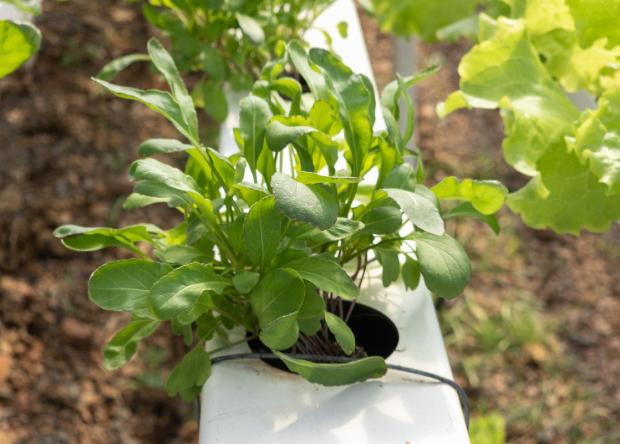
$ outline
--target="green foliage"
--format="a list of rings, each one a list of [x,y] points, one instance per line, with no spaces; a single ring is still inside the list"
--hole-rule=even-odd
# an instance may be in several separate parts
[[[536,228],[550,228],[561,233],[579,234],[581,230],[600,232],[608,230],[611,224],[620,219],[620,188],[618,184],[620,165],[620,147],[617,122],[620,91],[620,40],[617,28],[617,15],[620,11],[620,0],[582,0],[503,0],[505,8],[486,11],[491,15],[482,14],[479,19],[479,43],[460,61],[459,72],[461,77],[460,90],[449,96],[439,108],[439,114],[444,115],[462,107],[499,108],[504,121],[506,137],[502,145],[506,161],[521,173],[533,177],[526,186],[508,196],[508,205],[529,225]],[[585,90],[599,98],[597,109],[580,112],[571,102],[565,93]],[[493,220],[486,220],[493,228]]]
[[[201,77],[191,92],[194,102],[205,110],[207,114],[217,121],[223,121],[229,113],[224,90],[249,90],[255,80],[259,78],[264,65],[282,56],[286,43],[297,38],[302,38],[305,31],[310,28],[315,19],[333,0],[302,0],[293,2],[284,0],[226,1],[186,1],[148,0],[143,7],[144,16],[150,24],[169,39],[176,64],[183,73],[198,73]],[[121,70],[134,62],[144,60],[141,54],[130,54],[107,64],[98,76],[103,80],[109,80]]]
[[[125,207],[138,207],[164,203],[183,215],[183,223],[165,230],[145,223],[122,228],[59,227],[55,233],[68,247],[86,252],[108,247],[123,247],[141,257],[104,264],[94,273],[89,286],[90,298],[103,309],[132,312],[133,320],[112,339],[105,352],[107,367],[118,368],[134,355],[140,340],[151,334],[161,323],[169,322],[174,332],[193,348],[170,374],[167,389],[189,400],[209,376],[211,349],[203,346],[216,335],[226,343],[231,329],[238,327],[255,336],[273,351],[288,350],[331,335],[336,339],[328,347],[360,359],[346,364],[314,363],[283,357],[287,366],[310,381],[330,385],[345,384],[383,375],[386,365],[381,357],[365,357],[365,352],[357,346],[353,332],[328,301],[357,298],[369,257],[379,258],[386,287],[402,276],[408,288],[416,288],[422,275],[430,289],[445,298],[459,295],[469,278],[469,259],[460,245],[445,234],[442,214],[450,209],[450,199],[461,199],[476,205],[486,216],[500,209],[505,190],[496,183],[449,179],[432,192],[420,183],[421,177],[404,159],[403,140],[409,141],[411,128],[374,134],[375,95],[367,78],[353,73],[334,54],[313,48],[308,56],[298,41],[291,42],[280,58],[267,66],[248,97],[242,99],[237,153],[227,157],[200,143],[195,110],[173,60],[156,40],[148,43],[149,56],[170,87],[170,92],[139,90],[96,80],[114,94],[143,103],[166,117],[187,140],[149,139],[140,145],[140,156],[186,152],[190,160],[185,171],[150,157],[133,161],[129,176],[135,187]],[[389,85],[384,108],[393,116],[401,115],[397,99],[405,87],[431,71]],[[294,78],[281,69],[287,66],[309,80],[312,92],[302,96]],[[412,115],[409,103],[402,111]],[[334,171],[337,160],[342,169]]]
[[[371,11],[377,18],[383,30],[405,36],[416,34],[426,41],[436,41],[438,31],[450,25],[466,19],[474,13],[477,4],[482,2],[479,0],[369,0]]]
[[[299,374],[309,381],[328,386],[346,385],[372,378],[377,378],[383,376],[387,370],[386,364],[383,359],[377,356],[368,357],[351,362],[340,364],[324,364],[311,362],[306,360],[296,359],[290,357],[282,353],[277,353],[282,360],[291,371]]]
[[[505,444],[506,440],[506,422],[503,416],[498,413],[493,413],[473,418],[470,427],[470,433],[469,433],[471,442],[477,444]]]
[[[41,35],[39,30],[30,23],[14,22],[10,20],[0,20],[0,79],[19,68],[37,52],[39,48],[41,40]]]

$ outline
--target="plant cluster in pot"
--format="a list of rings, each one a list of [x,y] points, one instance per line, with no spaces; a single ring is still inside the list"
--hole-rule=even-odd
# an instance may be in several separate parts
[[[110,262],[95,270],[89,281],[89,298],[102,309],[131,313],[131,321],[110,340],[104,351],[104,364],[111,369],[122,367],[136,351],[139,343],[167,322],[184,339],[189,351],[169,374],[166,387],[170,395],[178,394],[187,401],[196,397],[211,374],[213,357],[241,342],[250,341],[255,350],[274,352],[287,369],[313,383],[329,386],[350,384],[384,376],[387,357],[398,340],[390,331],[394,326],[380,314],[355,302],[369,274],[387,287],[401,277],[406,287],[416,289],[422,280],[435,295],[450,299],[461,293],[471,275],[467,256],[460,244],[446,233],[444,219],[473,216],[495,227],[494,213],[503,206],[507,190],[497,182],[448,177],[429,189],[423,185],[424,173],[419,150],[407,148],[413,134],[413,109],[406,89],[434,72],[434,68],[390,83],[381,93],[381,107],[388,131],[373,135],[376,103],[370,79],[354,73],[328,50],[313,48],[308,53],[298,41],[290,41],[282,57],[265,66],[250,95],[240,101],[240,125],[235,134],[240,152],[227,157],[200,142],[195,107],[170,55],[155,38],[148,44],[150,59],[169,85],[170,92],[136,89],[94,79],[116,96],[140,102],[166,117],[186,140],[149,139],[138,148],[142,157],[131,165],[129,174],[136,187],[124,204],[128,209],[163,203],[179,211],[184,221],[169,229],[146,223],[119,228],[89,228],[70,225],[60,227],[54,232],[69,249],[91,251],[107,247],[124,247],[139,258]],[[183,152],[189,156],[184,172],[151,156]],[[310,92],[303,94],[301,85],[290,73],[296,73],[307,82]],[[404,112],[410,124],[402,132],[396,122]],[[378,291],[375,306],[389,305]],[[358,321],[371,318],[370,325]]]

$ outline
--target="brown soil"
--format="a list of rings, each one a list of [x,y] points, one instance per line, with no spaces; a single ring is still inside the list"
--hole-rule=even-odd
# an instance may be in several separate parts
[[[86,298],[86,280],[93,269],[116,254],[112,252],[83,255],[65,250],[50,233],[58,225],[70,222],[88,225],[103,225],[130,222],[137,214],[119,215],[119,201],[131,188],[126,176],[128,163],[135,158],[135,147],[146,137],[173,135],[166,122],[139,105],[105,96],[90,79],[110,59],[126,53],[143,51],[149,33],[138,8],[128,7],[124,1],[95,2],[86,0],[73,0],[67,3],[46,2],[46,12],[37,20],[43,35],[42,49],[30,69],[20,71],[0,81],[0,138],[3,142],[0,164],[0,443],[72,443],[193,442],[197,433],[192,407],[159,391],[162,376],[151,367],[169,362],[160,351],[177,349],[165,333],[151,340],[146,359],[135,360],[120,372],[108,372],[101,367],[101,346],[127,319],[122,315],[112,315],[99,310]],[[118,81],[139,86],[154,84],[146,65],[132,67]],[[173,225],[162,210],[149,210],[148,216],[165,227]]]

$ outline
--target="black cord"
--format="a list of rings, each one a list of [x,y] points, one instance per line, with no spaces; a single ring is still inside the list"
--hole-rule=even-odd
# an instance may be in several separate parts
[[[463,413],[467,429],[469,430],[470,414],[469,401],[467,395],[462,387],[454,381],[448,378],[426,371],[408,367],[386,363],[388,369],[409,373],[435,380],[449,386],[455,390],[459,398]],[[212,358],[212,364],[216,364],[227,361],[243,359],[256,359],[279,360],[280,358],[273,353],[263,352],[250,352],[248,353],[241,353],[218,356]],[[318,362],[348,362],[355,361],[357,358],[337,356],[313,355],[303,354],[291,354],[290,357],[296,359],[301,359]]]

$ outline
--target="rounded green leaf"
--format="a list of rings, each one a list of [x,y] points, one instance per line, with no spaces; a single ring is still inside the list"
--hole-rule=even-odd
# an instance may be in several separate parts
[[[389,189],[383,190],[387,192],[388,196],[398,203],[405,214],[414,225],[425,231],[438,236],[444,234],[444,222],[435,203],[424,194],[400,189]]]
[[[40,31],[35,27],[28,23],[19,23],[8,20],[0,20],[0,78],[4,77],[17,69],[29,59],[38,51],[40,45],[41,37]]]
[[[148,295],[151,288],[158,280],[172,270],[169,265],[145,260],[132,259],[112,262],[99,267],[91,276],[88,283],[89,297],[95,304],[106,310],[148,313]]]
[[[306,282],[305,287],[305,296],[303,304],[299,311],[298,317],[297,319],[300,330],[307,335],[314,335],[321,329],[321,322],[324,318],[325,310],[325,300],[319,294],[314,286]]]
[[[418,287],[420,279],[421,272],[419,263],[415,260],[406,255],[406,260],[402,267],[402,278],[406,288],[409,289],[414,290]]]
[[[355,337],[349,326],[338,316],[330,312],[325,312],[325,320],[329,329],[334,336],[338,344],[347,355],[351,355],[355,349]]]
[[[265,276],[254,289],[250,297],[252,308],[258,320],[261,331],[260,336],[261,341],[271,348],[277,350],[287,349],[296,343],[299,333],[297,318],[298,313],[303,304],[305,295],[305,287],[303,282],[297,275],[290,271],[280,269],[276,269]]]
[[[145,157],[158,154],[169,153],[182,152],[190,150],[194,148],[192,145],[186,144],[174,139],[155,138],[149,139],[140,144],[138,151],[140,156]]]
[[[382,376],[386,373],[387,369],[384,359],[378,356],[373,356],[345,363],[327,364],[329,363],[316,363],[305,360],[292,358],[282,353],[276,352],[278,356],[290,370],[300,375],[310,382],[328,386],[332,386],[347,385],[364,381],[371,378],[378,378]]]
[[[110,370],[118,369],[124,365],[135,353],[139,341],[151,335],[157,328],[160,324],[159,321],[144,319],[135,319],[130,322],[113,337],[104,348],[104,367]]]
[[[359,289],[346,272],[333,258],[327,255],[314,255],[295,260],[285,265],[286,268],[291,269],[298,273],[303,279],[310,282],[321,290],[331,292],[338,296],[347,299],[353,299],[357,297],[359,293]]]
[[[471,271],[468,256],[460,243],[448,235],[438,236],[426,233],[415,234],[416,252],[422,275],[427,286],[433,293],[445,298],[451,298],[461,294],[470,278]]]
[[[276,251],[282,236],[281,229],[281,221],[282,217],[275,207],[275,200],[270,196],[254,204],[245,218],[243,228],[243,235],[245,243],[244,251],[251,264],[263,268],[269,265]]]
[[[236,17],[239,25],[244,34],[254,43],[259,44],[263,42],[265,38],[264,32],[260,24],[252,17],[238,13],[237,12]]]
[[[215,273],[211,266],[199,263],[190,263],[174,270],[159,279],[152,287],[149,294],[149,303],[157,317],[162,320],[169,320],[192,308],[204,291],[213,291],[221,294],[226,287],[230,285],[230,281]]]
[[[385,205],[376,207],[364,214],[361,219],[364,224],[364,228],[362,229],[362,233],[367,234],[391,234],[397,232],[400,228],[402,224],[402,213],[399,208],[392,206]]]
[[[202,342],[193,349],[193,350],[186,354],[182,361],[176,365],[169,375],[166,384],[166,391],[171,397],[179,392],[185,401],[191,401],[199,391],[199,389],[206,381],[211,373],[211,362],[209,354],[204,350]]]
[[[508,191],[504,185],[497,181],[491,180],[482,180],[464,179],[461,181],[453,176],[445,178],[439,183],[432,188],[433,193],[440,199],[447,200],[452,199],[470,202],[474,208],[484,215],[490,215],[500,210],[504,204]]]
[[[276,201],[276,207],[288,217],[294,220],[310,223],[322,230],[326,230],[335,224],[338,216],[338,202],[332,190],[321,185],[306,185],[301,183],[286,175],[279,173],[275,173],[272,178],[271,184]]]

